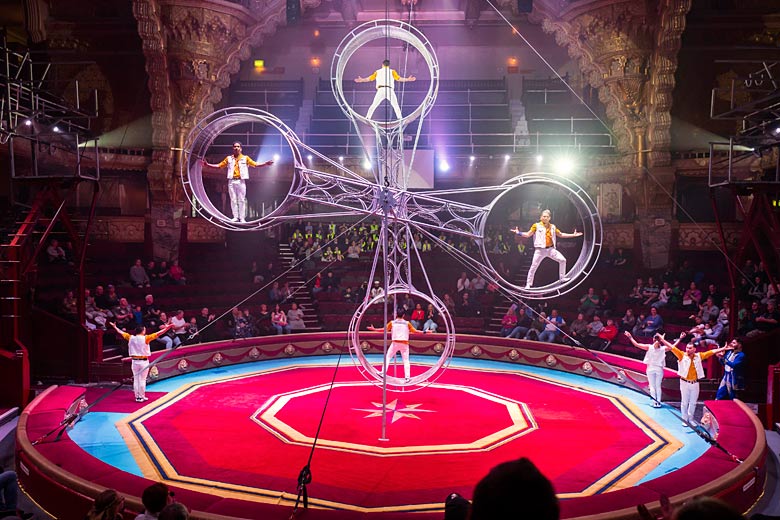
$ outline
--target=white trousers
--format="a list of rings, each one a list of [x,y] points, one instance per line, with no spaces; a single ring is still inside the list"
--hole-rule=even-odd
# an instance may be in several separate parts
[[[228,190],[230,198],[233,217],[234,219],[245,220],[246,216],[246,184],[244,179],[231,179],[228,183]]]
[[[691,422],[694,420],[694,416],[700,389],[700,385],[698,382],[694,383],[689,383],[682,379],[680,380],[681,402],[681,410],[682,416],[685,421]]]
[[[133,383],[135,398],[145,397],[146,383],[148,372],[149,360],[132,360]]]
[[[530,288],[533,284],[536,271],[544,258],[549,258],[559,263],[559,278],[563,278],[566,273],[566,258],[554,247],[549,248],[535,248],[533,258],[528,272],[526,286]]]
[[[386,356],[386,364],[389,373],[390,364],[395,360],[396,354],[400,352],[402,358],[404,370],[404,378],[411,378],[410,372],[409,349],[408,343],[392,342],[391,343]]]
[[[389,101],[395,113],[397,119],[402,119],[401,110],[395,93],[393,88],[385,87],[379,87],[376,92],[375,97],[366,115],[366,119],[372,119],[373,113],[383,100]]]
[[[646,371],[648,381],[650,396],[658,402],[662,402],[662,391],[663,369],[657,366],[649,366]]]

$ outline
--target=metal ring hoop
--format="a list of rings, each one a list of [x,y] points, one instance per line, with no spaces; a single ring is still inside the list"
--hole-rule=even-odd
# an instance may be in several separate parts
[[[489,215],[501,199],[514,190],[530,184],[540,184],[549,186],[560,191],[574,206],[583,225],[583,245],[574,264],[568,272],[569,281],[558,280],[548,285],[528,288],[511,283],[496,272],[487,254],[484,241],[480,241],[480,251],[485,264],[502,285],[518,296],[529,299],[546,299],[567,293],[583,282],[596,265],[602,245],[603,233],[602,223],[596,205],[586,191],[571,179],[557,175],[544,172],[534,172],[514,177],[501,185],[510,187],[493,200],[480,224],[480,235],[484,236]]]
[[[386,380],[388,386],[403,388],[408,387],[422,388],[436,381],[448,366],[454,352],[455,340],[454,326],[452,318],[443,302],[435,296],[426,294],[405,285],[395,285],[388,288],[387,298],[399,294],[410,294],[431,303],[442,318],[444,325],[446,337],[441,354],[433,365],[422,373],[412,377],[407,383],[404,378],[387,375]],[[353,361],[366,379],[378,386],[382,385],[383,379],[382,374],[367,360],[359,338],[361,322],[368,308],[372,305],[382,302],[385,297],[381,296],[363,302],[354,314],[349,326],[350,351]]]
[[[401,128],[419,117],[424,117],[431,111],[437,95],[439,83],[439,66],[437,58],[432,46],[425,36],[417,29],[408,23],[397,20],[380,19],[364,23],[352,30],[341,42],[335,52],[331,68],[331,84],[334,95],[340,107],[347,117],[351,119],[356,119],[370,125],[385,129]],[[415,110],[408,115],[397,120],[382,122],[371,120],[356,112],[346,100],[343,89],[343,79],[344,71],[352,55],[364,45],[372,41],[387,38],[394,38],[412,45],[424,59],[428,66],[430,77],[430,83],[425,96]]]
[[[186,160],[181,162],[180,175],[186,196],[202,217],[221,228],[234,231],[247,231],[263,229],[275,223],[274,217],[284,212],[290,204],[290,194],[301,181],[300,171],[303,167],[302,156],[298,147],[300,140],[292,130],[276,116],[262,110],[246,107],[232,107],[216,111],[199,121],[189,133],[184,146]],[[273,127],[286,141],[292,152],[294,167],[292,183],[286,197],[276,209],[263,217],[243,223],[233,222],[212,203],[206,192],[203,181],[201,161],[216,138],[223,132],[229,128],[244,123],[260,123]]]

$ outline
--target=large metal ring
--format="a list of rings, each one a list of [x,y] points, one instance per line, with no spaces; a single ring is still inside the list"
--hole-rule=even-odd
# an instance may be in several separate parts
[[[434,364],[422,373],[412,377],[407,381],[401,377],[392,376],[388,373],[386,378],[388,386],[397,387],[422,387],[435,381],[443,372],[448,365],[454,352],[455,338],[454,327],[451,315],[442,301],[435,296],[425,294],[411,287],[399,284],[388,288],[387,298],[397,295],[411,294],[432,304],[443,320],[446,338],[441,353]],[[383,302],[384,296],[365,300],[356,311],[349,326],[350,352],[354,362],[366,379],[378,385],[382,385],[383,377],[379,370],[369,362],[364,353],[360,339],[361,322],[370,306]]]
[[[331,68],[331,85],[336,99],[340,107],[347,117],[386,129],[392,129],[402,127],[421,116],[426,116],[432,108],[438,91],[439,79],[439,65],[433,47],[424,35],[412,25],[398,20],[391,20],[383,19],[364,23],[352,30],[341,42],[335,52]],[[414,111],[398,120],[379,122],[369,119],[355,111],[346,99],[343,90],[343,79],[344,71],[352,55],[365,44],[375,40],[393,38],[407,43],[413,46],[423,58],[428,66],[430,77],[430,82],[426,95]]]
[[[300,172],[304,165],[298,145],[300,141],[296,134],[276,116],[262,110],[246,107],[232,107],[216,111],[198,122],[189,133],[184,145],[185,157],[181,164],[180,173],[185,194],[201,216],[221,228],[236,231],[256,230],[268,227],[276,223],[275,217],[285,212],[291,201],[289,193],[294,191],[301,180]],[[215,139],[223,132],[229,128],[243,123],[261,123],[276,129],[289,145],[292,153],[294,171],[290,189],[284,200],[276,209],[260,218],[243,223],[234,222],[214,205],[206,193],[203,182],[201,161],[205,156]]]

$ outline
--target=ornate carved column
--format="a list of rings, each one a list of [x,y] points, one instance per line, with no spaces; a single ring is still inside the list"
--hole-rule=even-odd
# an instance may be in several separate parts
[[[222,97],[222,89],[230,85],[230,76],[239,71],[240,61],[249,57],[251,46],[259,44],[264,36],[273,32],[284,21],[285,3],[279,0],[267,2],[253,1],[250,10],[237,3],[202,0],[133,0],[133,9],[146,58],[153,117],[153,151],[151,164],[147,172],[152,206],[152,238],[155,257],[166,259],[176,258],[178,251],[180,220],[184,204],[179,191],[178,172],[181,149],[187,134],[198,120],[212,111]]]

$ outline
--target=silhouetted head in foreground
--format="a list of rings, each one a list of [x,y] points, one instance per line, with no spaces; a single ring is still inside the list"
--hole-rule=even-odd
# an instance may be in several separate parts
[[[493,468],[476,486],[473,494],[471,520],[527,519],[532,520],[558,520],[560,512],[558,500],[551,483],[528,458],[522,458],[518,460],[504,463]]]

